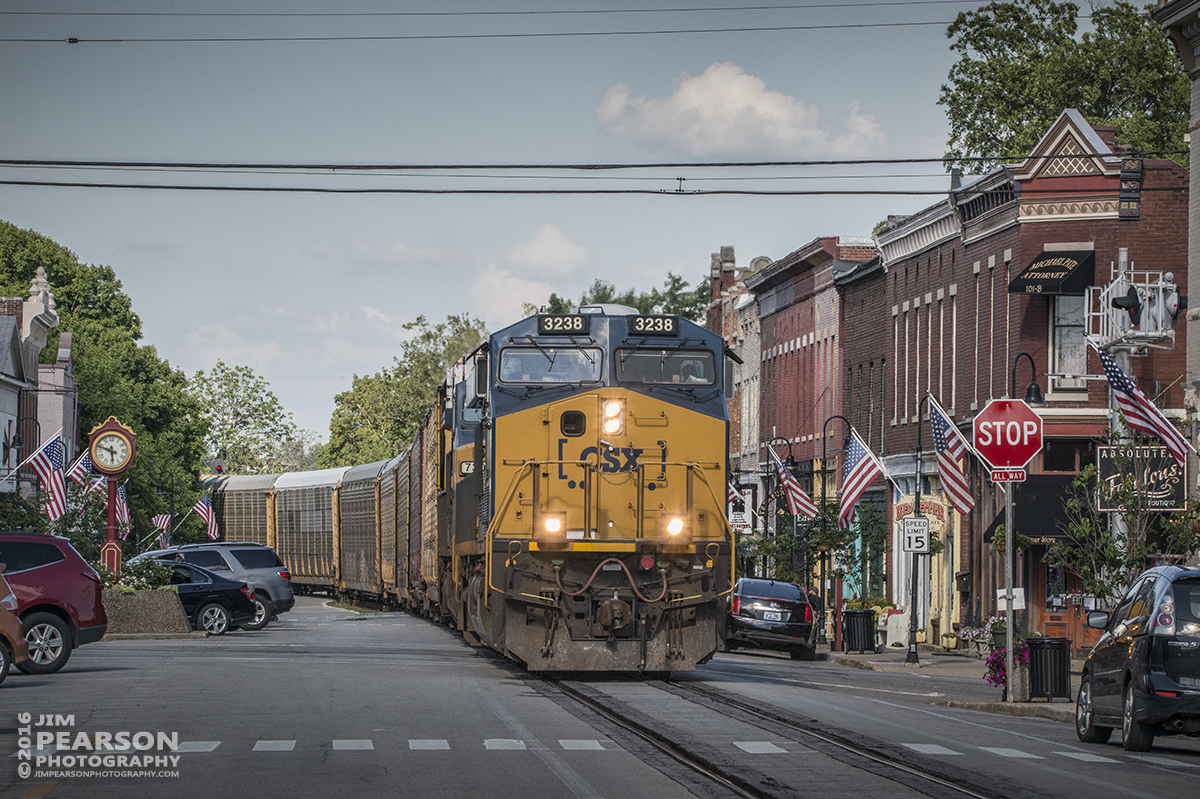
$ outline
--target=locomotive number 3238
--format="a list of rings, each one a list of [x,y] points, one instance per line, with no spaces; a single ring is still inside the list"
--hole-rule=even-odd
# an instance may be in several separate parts
[[[588,332],[590,320],[588,316],[579,314],[569,315],[538,315],[538,326],[539,334],[580,334]]]
[[[678,333],[678,317],[667,315],[642,315],[630,317],[630,333],[654,335],[674,335]]]

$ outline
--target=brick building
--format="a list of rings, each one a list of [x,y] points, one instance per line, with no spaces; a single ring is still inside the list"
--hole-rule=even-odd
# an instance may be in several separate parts
[[[1188,180],[1186,171],[1171,161],[1142,161],[1139,180],[1128,179],[1136,165],[1115,153],[1111,129],[1093,128],[1075,111],[1065,111],[1045,135],[1030,158],[965,183],[954,180],[947,199],[893,224],[878,235],[880,268],[865,267],[841,278],[843,329],[852,329],[851,313],[886,319],[882,330],[844,342],[847,369],[865,371],[862,401],[854,390],[844,392],[842,406],[852,419],[881,405],[879,436],[871,442],[901,490],[892,496],[894,530],[899,528],[896,510],[911,513],[911,495],[921,479],[923,509],[941,530],[946,552],[921,568],[920,613],[934,637],[960,621],[986,618],[995,609],[995,589],[1003,584],[1003,560],[989,543],[1004,499],[976,464],[967,463],[976,505],[964,518],[942,501],[924,397],[933,395],[969,439],[971,420],[991,399],[1009,395],[1011,384],[1036,379],[1045,391],[1043,452],[1029,464],[1030,477],[1017,493],[1015,528],[1035,542],[1017,561],[1017,584],[1025,588],[1029,628],[1082,639],[1079,604],[1068,604],[1079,588],[1041,562],[1046,543],[1060,534],[1052,511],[1068,479],[1095,457],[1094,438],[1108,422],[1108,383],[1084,378],[1102,373],[1084,338],[1092,321],[1084,302],[1085,286],[1107,284],[1123,248],[1133,269],[1171,271],[1186,294]],[[1132,375],[1161,408],[1177,413],[1183,406],[1185,349],[1182,334],[1173,350],[1151,349],[1133,360]],[[902,547],[895,531],[889,568],[891,597],[907,607],[908,559],[893,557]],[[1069,264],[1040,278],[1027,271],[1037,263]],[[923,424],[922,460],[916,461],[918,424]],[[1052,509],[1030,521],[1033,508]],[[878,385],[871,373],[878,364]],[[1128,192],[1140,184],[1140,196]]]

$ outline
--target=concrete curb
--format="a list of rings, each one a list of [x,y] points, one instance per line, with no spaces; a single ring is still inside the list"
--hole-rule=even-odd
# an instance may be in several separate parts
[[[195,631],[188,633],[127,633],[107,634],[101,638],[101,641],[127,641],[162,640],[204,639],[208,637],[207,633],[200,631]]]
[[[1075,703],[1027,702],[984,702],[950,701],[940,704],[946,707],[971,710],[1011,716],[1043,718],[1060,722],[1073,724],[1075,719]]]
[[[885,670],[878,666],[853,658],[833,653],[823,653],[825,657],[818,656],[818,659],[823,659],[831,661],[838,664],[862,670],[878,671],[881,672]]]

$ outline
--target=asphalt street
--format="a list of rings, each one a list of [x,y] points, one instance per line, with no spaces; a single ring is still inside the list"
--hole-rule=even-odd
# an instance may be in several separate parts
[[[469,647],[452,631],[406,613],[360,614],[326,606],[321,599],[301,598],[296,609],[262,631],[205,639],[101,642],[78,649],[63,672],[45,677],[12,673],[0,689],[0,797],[154,797],[382,795],[424,797],[674,797],[719,795],[620,731],[554,696],[545,683],[490,652]],[[1190,739],[1163,739],[1147,754],[1124,753],[1117,736],[1106,746],[1080,745],[1070,724],[945,707],[948,700],[993,701],[999,694],[980,679],[935,669],[873,671],[834,662],[800,663],[781,656],[740,652],[720,655],[682,681],[788,713],[914,762],[981,777],[995,787],[994,796],[1190,796],[1200,772],[1200,746]],[[592,688],[759,772],[805,796],[917,795],[825,755],[819,747],[689,704],[654,682],[608,679],[589,681]],[[176,735],[176,749],[142,750],[133,744],[93,751],[99,734],[123,733],[140,745],[137,733]],[[24,757],[18,747],[24,731],[51,742]],[[120,757],[138,759],[136,768],[116,764]]]

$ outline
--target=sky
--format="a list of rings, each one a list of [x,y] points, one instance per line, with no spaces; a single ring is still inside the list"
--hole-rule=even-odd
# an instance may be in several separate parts
[[[713,163],[939,158],[949,127],[936,98],[953,62],[945,25],[980,2],[779,2],[668,0],[662,3],[530,0],[374,2],[0,0],[0,159],[223,165],[300,165],[289,171],[0,166],[0,180],[198,187],[557,191],[531,194],[284,192],[0,185],[0,219],[50,237],[88,263],[112,266],[143,321],[144,342],[187,375],[222,362],[250,367],[267,380],[296,423],[326,439],[335,396],[360,376],[391,367],[411,320],[469,313],[494,331],[520,318],[523,303],[544,304],[552,292],[576,299],[597,279],[647,292],[675,272],[693,285],[707,277],[711,253],[732,245],[739,267],[762,255],[777,259],[820,236],[866,236],[888,214],[910,214],[938,200],[935,195],[703,195],[690,191],[945,190],[950,183],[940,164],[711,167]],[[673,164],[617,170],[481,169],[473,166]],[[317,166],[438,166],[361,172]]]

